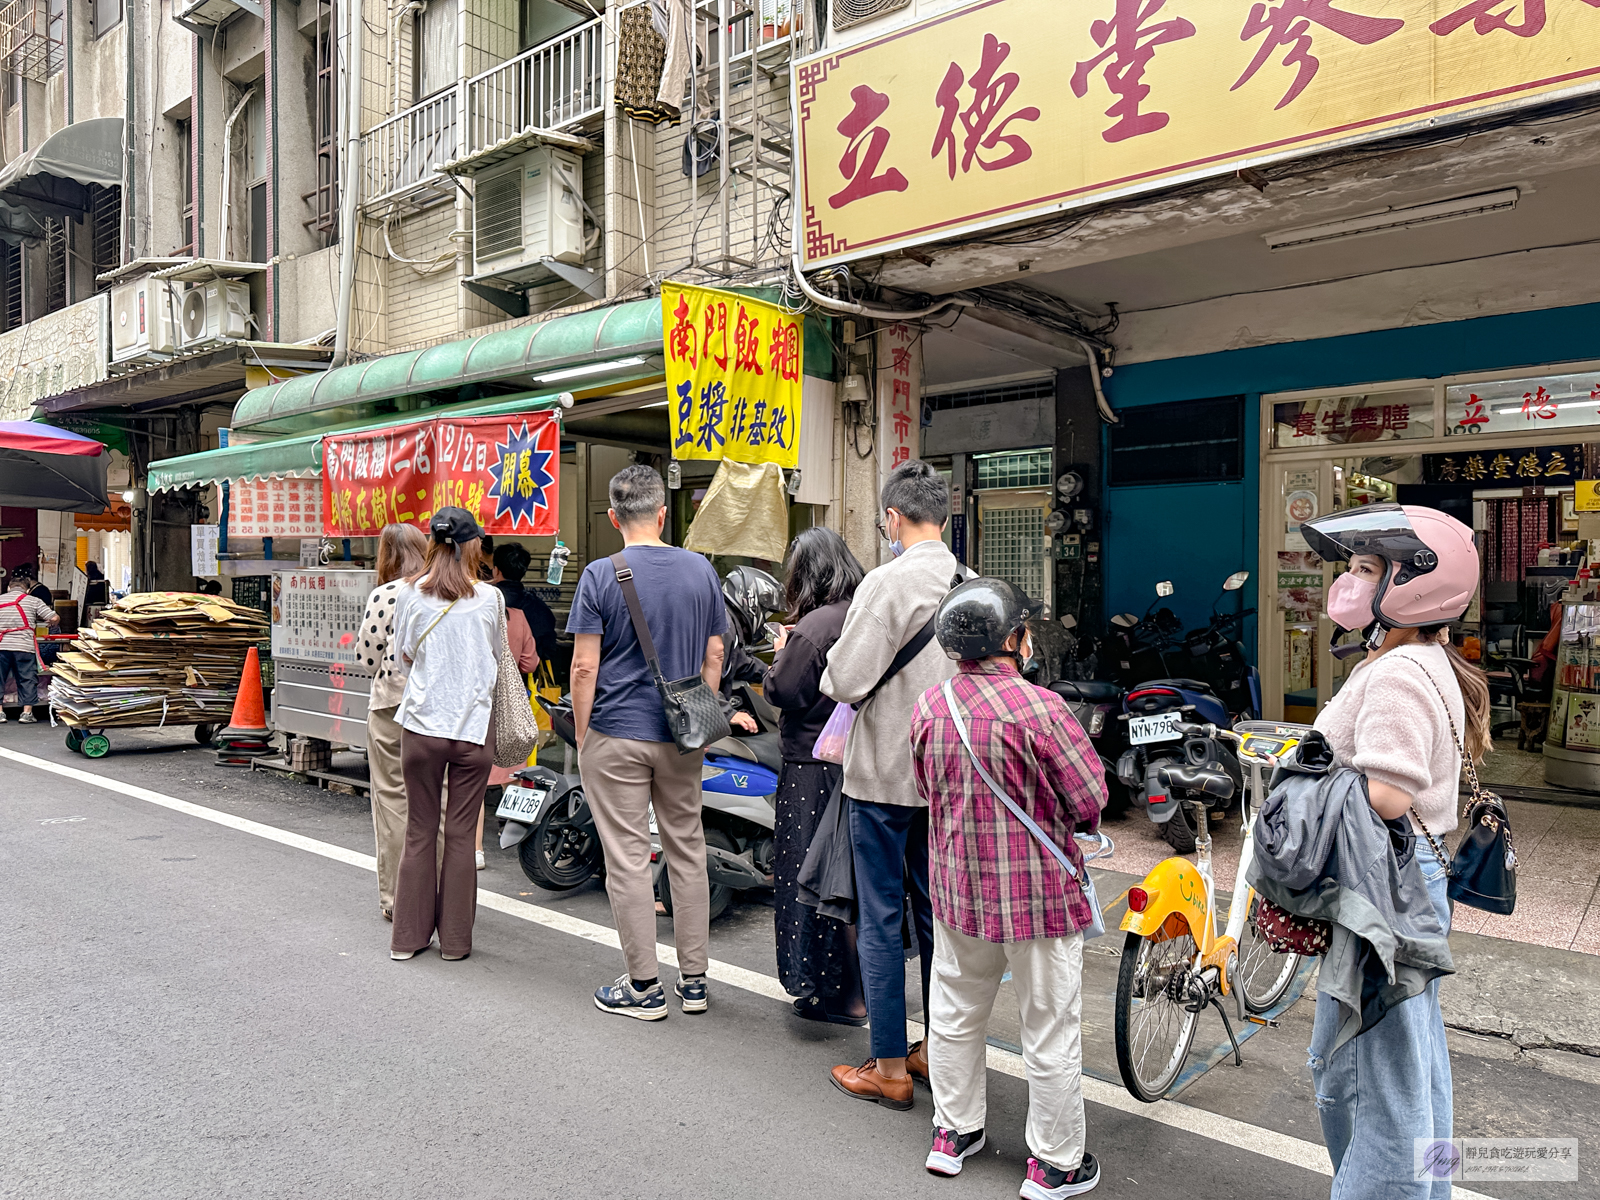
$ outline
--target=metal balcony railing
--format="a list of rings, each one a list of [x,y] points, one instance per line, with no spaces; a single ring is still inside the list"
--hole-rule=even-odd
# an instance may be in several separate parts
[[[603,108],[603,23],[597,19],[574,28],[467,81],[468,154],[477,152],[531,128],[556,129],[598,114]]]
[[[532,128],[557,129],[589,118],[603,111],[603,23],[598,18],[570,30],[373,126],[366,133],[363,203],[368,206],[396,198],[438,181],[435,168],[452,160],[468,156]]]
[[[363,201],[368,204],[394,198],[436,181],[435,167],[458,156],[459,85],[440,93],[370,128],[365,135],[365,173]]]

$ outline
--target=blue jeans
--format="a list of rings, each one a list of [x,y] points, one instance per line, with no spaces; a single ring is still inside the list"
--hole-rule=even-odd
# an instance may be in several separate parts
[[[933,922],[929,892],[929,830],[927,808],[882,804],[849,799],[849,825],[856,879],[858,910],[858,953],[871,1030],[871,1051],[873,1058],[899,1058],[907,1055],[904,949],[902,923],[908,888],[920,961],[925,1020],[928,1012],[933,950]]]
[[[1422,993],[1391,1009],[1375,1026],[1347,1042],[1324,1060],[1318,1048],[1330,1044],[1339,1023],[1338,1001],[1318,994],[1310,1059],[1320,1123],[1335,1172],[1331,1200],[1449,1200],[1452,1186],[1448,1180],[1414,1180],[1414,1139],[1451,1137],[1453,1124],[1451,1069],[1439,1001],[1440,979],[1433,979]],[[1446,931],[1451,924],[1445,870],[1420,835],[1415,850],[1435,909]]]
[[[22,651],[0,650],[0,695],[4,694],[9,679],[14,676],[17,682],[19,704],[25,707],[34,705],[37,700],[37,659],[33,650]]]

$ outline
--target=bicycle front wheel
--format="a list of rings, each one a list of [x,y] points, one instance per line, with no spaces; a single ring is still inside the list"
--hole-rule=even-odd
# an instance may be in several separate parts
[[[1259,902],[1252,891],[1250,895],[1250,909],[1239,939],[1239,956],[1234,984],[1241,988],[1245,1006],[1251,1013],[1261,1013],[1269,1010],[1281,1000],[1296,976],[1302,956],[1292,953],[1278,953],[1271,948],[1255,927],[1255,905]]]
[[[1194,1036],[1199,1014],[1187,1010],[1183,1001],[1188,974],[1198,951],[1190,933],[1158,941],[1129,931],[1123,949],[1115,1004],[1115,1041],[1119,1073],[1132,1096],[1149,1103],[1162,1098],[1176,1080],[1181,1071]]]

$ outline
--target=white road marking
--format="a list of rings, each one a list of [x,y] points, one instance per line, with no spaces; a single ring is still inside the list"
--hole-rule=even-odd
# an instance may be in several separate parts
[[[1326,1176],[1333,1175],[1326,1149],[1321,1145],[1174,1101],[1145,1104],[1110,1083],[1082,1076],[1083,1095],[1087,1101]],[[0,747],[0,758],[136,799],[375,873],[375,857],[79,769]],[[478,889],[478,905],[566,934],[620,949],[620,939],[614,929],[484,889]],[[711,979],[788,1004],[792,1000],[777,979],[731,964],[711,959],[707,973]],[[1025,1081],[1026,1072],[1021,1055],[992,1046],[987,1047],[988,1068]],[[661,962],[677,967],[675,948],[658,942],[657,955]],[[1494,1198],[1456,1186],[1452,1191],[1457,1200],[1490,1200]]]

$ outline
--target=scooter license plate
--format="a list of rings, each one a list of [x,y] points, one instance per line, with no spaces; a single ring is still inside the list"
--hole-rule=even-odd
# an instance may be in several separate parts
[[[1177,727],[1181,714],[1175,711],[1146,716],[1132,717],[1129,722],[1129,739],[1131,744],[1140,745],[1177,740],[1181,737]]]
[[[537,819],[548,794],[547,789],[533,789],[509,784],[505,789],[496,812],[497,817],[514,820],[527,825],[533,824]]]

